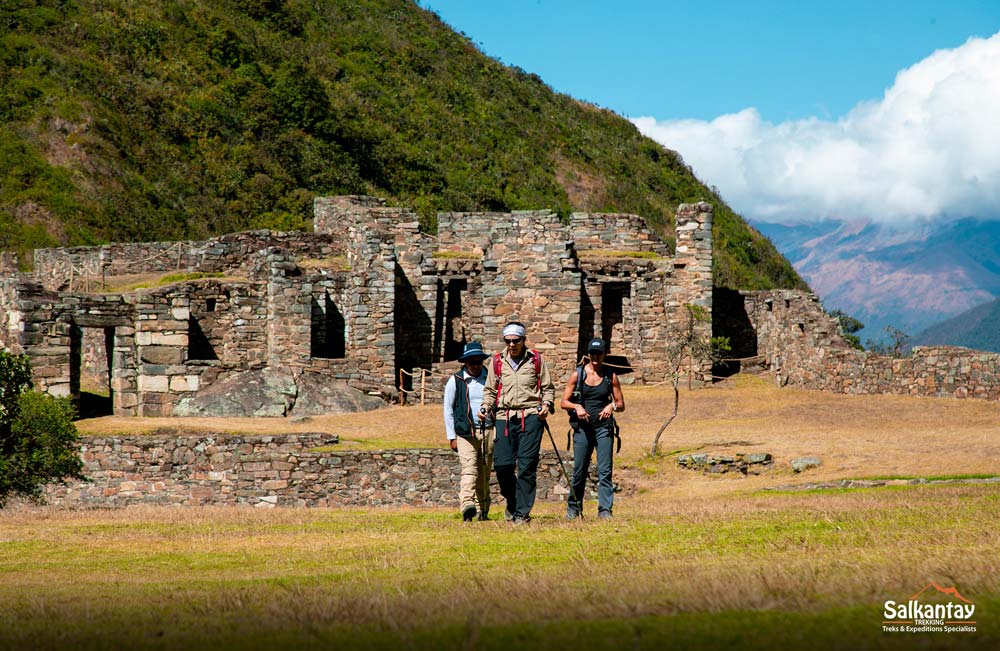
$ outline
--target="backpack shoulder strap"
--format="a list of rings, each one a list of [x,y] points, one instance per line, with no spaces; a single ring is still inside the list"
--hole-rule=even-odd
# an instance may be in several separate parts
[[[499,406],[502,387],[502,358],[500,353],[495,353],[493,359],[493,368],[496,379],[496,391],[495,406]]]

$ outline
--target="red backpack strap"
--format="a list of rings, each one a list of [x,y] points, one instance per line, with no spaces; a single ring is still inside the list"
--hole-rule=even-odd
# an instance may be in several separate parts
[[[540,393],[541,384],[540,375],[542,362],[541,355],[537,350],[532,349],[533,358],[537,384],[536,383],[536,388]]]
[[[493,368],[497,383],[496,390],[495,406],[499,405],[502,388],[502,358],[500,353],[495,353],[494,355]]]

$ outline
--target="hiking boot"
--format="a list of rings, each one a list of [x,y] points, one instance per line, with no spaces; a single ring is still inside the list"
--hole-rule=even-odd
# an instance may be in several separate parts
[[[474,520],[476,516],[476,506],[471,505],[464,508],[462,512],[462,517],[464,522],[470,522]]]
[[[610,519],[614,516],[612,516],[612,512],[609,510],[599,510],[598,514],[598,518],[601,519]]]
[[[514,514],[508,510],[505,510],[504,515],[505,521],[512,522],[515,518]]]
[[[566,520],[573,520],[577,519],[581,517],[580,511],[576,510],[569,510],[566,515]]]
[[[487,521],[489,520],[488,516],[489,512],[488,508],[480,512],[478,516],[478,520],[481,521]]]
[[[515,525],[521,525],[529,523],[531,520],[530,516],[514,516],[512,522]]]

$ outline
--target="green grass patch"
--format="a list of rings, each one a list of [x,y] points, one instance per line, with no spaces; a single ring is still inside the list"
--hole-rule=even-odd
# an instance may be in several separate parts
[[[859,478],[860,480],[873,481],[887,481],[910,480],[919,479],[929,481],[963,480],[970,479],[990,479],[997,478],[998,475],[991,473],[972,473],[970,474],[954,474],[921,476],[913,475],[896,475],[874,476]]]
[[[464,251],[436,251],[433,255],[433,259],[446,259],[469,260],[482,260],[482,252]]]
[[[596,249],[590,250],[585,249],[576,251],[580,258],[623,258],[646,259],[657,259],[663,256],[653,251],[637,251],[615,250]]]
[[[468,649],[555,648],[592,649],[645,648],[953,648],[994,648],[1000,633],[1000,580],[995,571],[995,524],[1000,518],[1000,502],[988,486],[952,484],[942,488],[914,487],[917,492],[828,495],[783,494],[780,501],[745,496],[640,509],[626,500],[616,508],[616,520],[565,521],[559,505],[537,504],[532,524],[518,528],[501,521],[499,507],[490,522],[461,523],[456,509],[151,509],[69,513],[47,510],[0,513],[0,648],[222,648],[357,648]],[[954,587],[976,604],[979,632],[962,637],[883,634],[882,601],[904,600],[932,580]]]
[[[146,279],[138,282],[122,284],[123,285],[107,284],[101,289],[101,293],[127,293],[145,289],[153,289],[173,284],[204,279],[218,279],[227,277],[221,272],[177,272],[165,274],[151,279]]]
[[[384,439],[341,439],[340,443],[333,445],[319,446],[314,448],[310,448],[308,452],[321,453],[334,453],[348,451],[380,451],[391,452],[395,450],[422,449],[428,448],[425,444],[415,443],[409,443]]]

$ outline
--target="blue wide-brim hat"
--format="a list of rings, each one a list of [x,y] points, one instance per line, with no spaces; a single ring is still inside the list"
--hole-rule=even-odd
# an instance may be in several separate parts
[[[484,351],[481,343],[477,342],[471,342],[466,344],[462,353],[458,358],[459,361],[465,361],[468,359],[477,357],[485,359],[487,355]]]

